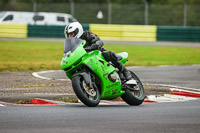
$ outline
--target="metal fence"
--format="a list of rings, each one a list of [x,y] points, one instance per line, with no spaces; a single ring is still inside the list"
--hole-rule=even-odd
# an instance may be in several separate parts
[[[114,24],[120,24],[143,25],[145,24],[150,25],[158,25],[181,26],[200,26],[200,5],[195,5],[185,4],[181,2],[179,4],[167,5],[160,5],[151,4],[145,5],[145,3],[141,3],[136,5],[134,4],[118,4],[114,1],[108,0],[102,3],[95,2],[89,3],[84,3],[76,2],[73,0],[68,0],[64,3],[58,3],[60,2],[52,3],[47,2],[39,3],[34,2],[34,0],[25,3],[19,2],[16,0],[12,0],[14,1],[7,4],[0,2],[0,11],[24,11],[47,12],[53,12],[68,13],[73,15],[76,19],[82,23],[92,23],[105,24],[109,23]]]

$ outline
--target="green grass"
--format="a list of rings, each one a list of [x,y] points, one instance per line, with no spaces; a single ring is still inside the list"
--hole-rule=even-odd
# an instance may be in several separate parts
[[[0,71],[5,70],[32,70],[36,71],[39,70],[56,69],[60,69],[60,62],[63,54],[63,50],[64,44],[62,43],[47,42],[27,41],[0,41]]]
[[[18,41],[0,40],[0,71],[8,70],[13,71],[18,71],[16,70],[25,71],[30,71],[28,70],[35,71],[55,69],[60,69],[60,64],[62,57],[64,44],[61,42],[50,42],[28,41]],[[112,44],[106,45],[105,43],[104,47],[109,50],[116,52],[123,52],[125,51],[129,53],[129,60],[126,64],[126,66],[146,66],[167,65],[183,65],[200,64],[200,48],[173,47],[155,46],[144,46],[122,45],[110,45]]]
[[[111,49],[115,52],[117,53],[121,51],[125,51],[129,53],[129,60],[126,64],[126,65],[131,66],[148,66],[167,65],[183,65],[200,64],[200,48],[196,48],[180,47],[159,46],[135,46],[125,45],[127,46],[121,45],[122,46],[114,45],[107,45],[106,47],[107,49]]]

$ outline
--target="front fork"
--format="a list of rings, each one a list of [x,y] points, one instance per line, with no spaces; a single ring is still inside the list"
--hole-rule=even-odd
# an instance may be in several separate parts
[[[84,70],[82,71],[77,73],[72,76],[72,77],[75,76],[79,75],[82,76],[86,84],[89,88],[90,89],[96,89],[94,90],[98,89],[96,85],[92,80],[92,78],[91,80],[92,76],[90,72],[86,70]]]

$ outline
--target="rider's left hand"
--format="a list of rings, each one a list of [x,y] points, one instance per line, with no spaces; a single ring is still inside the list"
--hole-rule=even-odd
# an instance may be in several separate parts
[[[100,48],[99,44],[92,44],[91,47],[92,50],[99,50]]]

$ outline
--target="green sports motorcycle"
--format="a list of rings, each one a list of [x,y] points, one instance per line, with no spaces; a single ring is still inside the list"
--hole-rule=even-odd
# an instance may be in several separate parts
[[[129,105],[139,105],[143,103],[145,96],[144,89],[142,84],[139,78],[131,70],[132,80],[126,81],[122,73],[118,69],[113,66],[111,62],[107,62],[103,56],[101,51],[95,50],[88,52],[87,47],[83,48],[87,41],[76,38],[70,37],[65,40],[64,47],[64,54],[61,63],[61,69],[65,70],[66,75],[72,82],[73,89],[76,95],[80,100],[83,103],[88,106],[93,107],[97,106],[101,100],[111,100],[120,97]],[[124,52],[122,53],[118,53],[119,59],[124,65],[128,59],[128,53]]]

